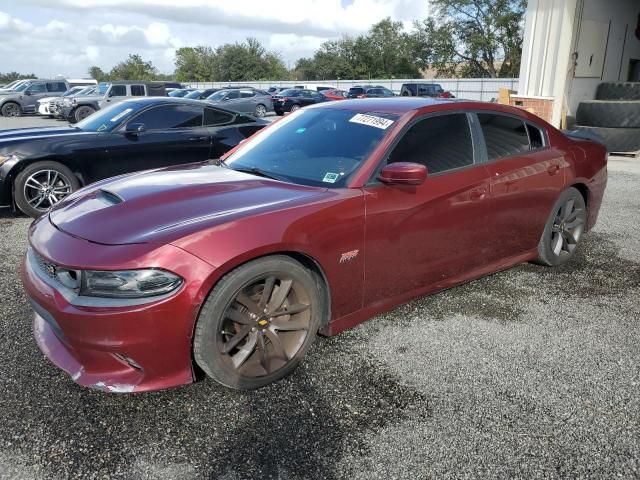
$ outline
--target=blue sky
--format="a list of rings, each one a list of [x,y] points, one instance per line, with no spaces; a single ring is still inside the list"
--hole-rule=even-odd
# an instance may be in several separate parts
[[[84,76],[92,64],[107,70],[130,53],[138,53],[155,64],[161,72],[173,72],[174,51],[181,46],[208,45],[214,47],[229,42],[242,41],[250,36],[258,38],[268,49],[278,52],[291,67],[300,56],[309,56],[324,41],[347,34],[353,35],[365,31],[374,23],[387,16],[410,25],[414,20],[424,18],[428,12],[428,0],[307,0],[285,1],[243,0],[234,2],[211,0],[0,0],[0,72],[17,71],[44,76],[61,74],[72,77]]]

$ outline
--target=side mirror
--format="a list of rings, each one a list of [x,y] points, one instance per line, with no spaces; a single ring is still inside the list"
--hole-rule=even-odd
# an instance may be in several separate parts
[[[145,124],[141,123],[131,123],[126,125],[125,132],[128,134],[137,134],[142,133],[146,131],[146,127]]]
[[[420,185],[427,179],[427,169],[424,165],[408,162],[397,162],[389,164],[383,168],[378,177],[380,181],[386,184],[409,185]]]

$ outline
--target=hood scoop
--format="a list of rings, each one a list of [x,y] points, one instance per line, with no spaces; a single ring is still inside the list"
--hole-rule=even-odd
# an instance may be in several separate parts
[[[97,193],[96,198],[110,205],[116,205],[124,202],[124,199],[115,193],[105,189],[100,189]]]

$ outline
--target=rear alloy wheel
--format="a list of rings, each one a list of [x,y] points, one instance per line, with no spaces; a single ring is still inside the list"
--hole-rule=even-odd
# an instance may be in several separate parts
[[[95,111],[96,110],[91,107],[87,106],[80,106],[74,111],[73,115],[76,122],[80,122],[80,121],[94,113]]]
[[[294,112],[300,109],[301,108],[300,105],[296,104],[293,104],[290,109],[290,112]]]
[[[20,210],[31,217],[36,218],[47,212],[53,206],[79,188],[79,181],[67,167],[57,162],[48,161],[35,163],[25,168],[16,178],[14,185],[15,193],[15,201]]]
[[[259,118],[263,118],[266,115],[267,111],[266,107],[264,105],[260,104],[256,106],[255,111],[255,116]]]
[[[210,294],[199,316],[194,339],[194,356],[197,363],[209,376],[223,385],[237,389],[255,389],[281,379],[295,369],[312,344],[320,324],[321,308],[317,284],[312,273],[295,260],[285,256],[273,256],[255,260],[237,268],[222,278]]]
[[[572,187],[562,193],[551,212],[538,246],[538,263],[550,266],[556,266],[568,262],[573,256],[586,227],[587,217],[587,210],[584,198],[578,190]]]
[[[1,111],[3,116],[6,117],[18,117],[22,115],[22,111],[20,107],[17,103],[11,102],[9,102],[2,106],[2,107]]]

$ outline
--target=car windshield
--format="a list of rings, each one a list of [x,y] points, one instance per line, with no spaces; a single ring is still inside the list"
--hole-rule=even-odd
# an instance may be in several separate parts
[[[249,139],[241,148],[225,159],[225,165],[233,169],[258,172],[271,177],[305,185],[331,187],[344,187],[352,175],[380,142],[398,117],[392,114],[335,109],[322,109],[312,108],[297,111],[280,120],[262,133]]]
[[[279,95],[284,96],[298,96],[300,92],[300,89],[287,89],[280,92]]]
[[[137,112],[143,106],[139,103],[135,102],[125,101],[110,106],[104,109],[99,110],[76,124],[75,126],[83,131],[92,132],[110,132]]]
[[[96,91],[97,87],[93,86],[91,86],[83,89],[76,93],[75,95],[79,96],[88,95],[93,93]]]
[[[191,92],[188,90],[176,90],[169,93],[168,96],[175,97],[179,97],[177,98],[183,97],[189,93]]]
[[[194,99],[198,99],[199,97],[203,92],[203,90],[195,90],[185,95],[184,98]]]
[[[228,91],[226,90],[220,90],[207,97],[207,100],[215,101],[219,101],[221,100],[227,95]]]
[[[96,93],[96,94],[100,95],[104,95],[107,91],[111,84],[107,83],[101,83],[97,86]]]

